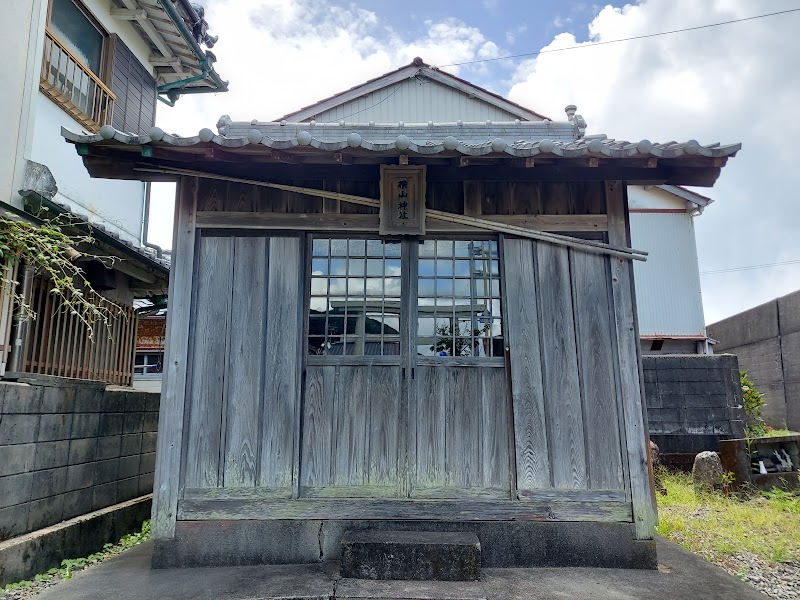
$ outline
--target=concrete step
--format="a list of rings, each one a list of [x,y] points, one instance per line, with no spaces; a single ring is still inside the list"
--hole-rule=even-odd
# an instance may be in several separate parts
[[[481,551],[479,539],[474,533],[440,532],[387,531],[346,531],[342,539],[341,574],[345,578],[380,580],[443,581],[476,581],[480,578]]]
[[[337,582],[335,600],[488,600],[483,586],[480,582],[408,581],[380,581],[357,579],[342,579]]]

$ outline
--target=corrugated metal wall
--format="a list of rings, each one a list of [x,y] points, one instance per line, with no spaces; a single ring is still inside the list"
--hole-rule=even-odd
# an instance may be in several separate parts
[[[630,213],[632,246],[650,253],[645,263],[636,262],[634,266],[637,306],[640,334],[646,336],[704,335],[704,320],[693,219],[689,213]]]
[[[315,120],[321,123],[343,120],[366,123],[371,122],[381,123],[404,121],[408,123],[442,122],[467,121],[513,121],[519,117],[475,98],[471,98],[459,91],[430,80],[416,80],[408,79],[351,101],[319,114]]]

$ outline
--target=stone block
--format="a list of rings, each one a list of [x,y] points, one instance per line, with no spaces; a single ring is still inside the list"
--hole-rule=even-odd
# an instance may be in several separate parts
[[[39,414],[6,414],[0,416],[0,445],[22,444],[35,442],[39,423]]]
[[[30,501],[33,479],[33,473],[28,472],[2,477],[0,477],[0,508],[5,508],[14,505]]]
[[[97,452],[97,447],[98,441],[95,436],[90,438],[74,439],[71,440],[69,452],[69,465],[91,462],[96,460]]]
[[[33,471],[37,444],[32,443],[8,446],[0,446],[0,477],[29,471]]]
[[[156,451],[157,443],[157,432],[144,432],[142,436],[141,453],[150,453]]]
[[[41,413],[70,413],[74,411],[75,386],[71,385],[62,384],[55,386],[42,386]]]
[[[92,490],[92,510],[98,510],[112,505],[117,502],[117,482],[113,480],[113,482],[95,486]]]
[[[140,433],[142,432],[144,420],[144,412],[133,412],[131,413],[125,413],[123,433],[127,434]]]
[[[65,490],[69,492],[77,490],[82,490],[90,487],[95,484],[95,462],[89,462],[80,464],[67,466],[67,477]]]
[[[773,300],[708,326],[707,331],[709,336],[719,342],[716,348],[722,351],[756,342],[779,335],[778,316],[778,302]]]
[[[113,435],[97,438],[97,461],[120,457],[121,447],[121,435]]]
[[[0,393],[2,393],[2,412],[6,414],[21,413],[28,414],[39,413],[41,406],[41,388],[37,386],[32,386],[23,383],[3,382],[0,385]]]
[[[36,500],[64,493],[66,489],[67,473],[69,467],[60,467],[58,468],[33,472],[33,482],[31,494],[31,499]]]
[[[117,495],[117,502],[123,502],[127,500],[130,500],[138,496],[138,476],[126,479],[122,479],[118,482]]]
[[[31,502],[28,515],[28,531],[34,531],[52,525],[61,521],[63,516],[64,494],[52,496]]]
[[[105,436],[118,435],[122,434],[124,420],[126,415],[121,412],[115,412],[111,413],[102,413],[100,416],[100,422],[98,432],[98,436]]]
[[[56,413],[52,414],[41,414],[37,440],[40,441],[53,441],[69,439],[73,415],[70,413]]]
[[[74,402],[74,411],[77,413],[92,413],[101,412],[104,395],[104,390],[103,386],[86,384],[87,385],[78,385],[76,388]]]
[[[153,492],[154,478],[154,473],[147,473],[149,474],[140,475],[138,478],[138,492],[139,496],[149,494]]]
[[[71,435],[74,439],[81,438],[98,437],[100,418],[100,414],[96,413],[75,413],[73,416]]]
[[[82,489],[78,489],[64,494],[63,519],[69,519],[91,512],[92,508],[92,494]]]
[[[155,467],[155,462],[156,452],[151,452],[153,453],[142,454],[140,461],[140,474],[144,474],[153,472]]]
[[[800,292],[794,292],[777,299],[781,336],[800,331]]]
[[[138,476],[139,474],[139,469],[140,455],[133,455],[131,456],[123,457],[119,459],[119,471],[118,476],[120,480]]]
[[[144,412],[144,418],[142,430],[144,432],[157,432],[158,424],[159,412]]]
[[[128,434],[121,436],[121,441],[120,456],[130,456],[135,454],[137,455],[142,452],[143,440],[143,434]]]
[[[145,395],[145,411],[158,413],[160,408],[160,394],[147,392]]]
[[[36,451],[34,465],[34,470],[50,469],[67,465],[69,461],[69,452],[70,440],[61,440],[63,441],[43,442],[36,443]]]
[[[393,580],[476,581],[480,578],[481,546],[478,537],[473,533],[386,531],[347,531],[342,539],[341,564],[341,575],[346,578]]]
[[[27,503],[18,504],[5,508],[0,508],[0,542],[4,541],[23,534],[27,532],[27,525],[29,504]]]
[[[99,461],[95,463],[95,482],[97,485],[104,484],[117,480],[119,476],[119,467],[120,459],[116,458],[115,459]]]

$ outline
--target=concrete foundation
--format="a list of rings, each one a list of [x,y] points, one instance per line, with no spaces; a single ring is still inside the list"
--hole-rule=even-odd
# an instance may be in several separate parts
[[[101,550],[104,544],[116,542],[123,536],[140,528],[143,522],[150,518],[152,496],[148,495],[103,509],[0,543],[0,586],[10,583],[28,579],[53,567],[58,567],[63,559],[84,557],[94,552]]]
[[[168,540],[156,540],[153,555],[153,567],[158,568],[317,563],[341,558],[341,542],[345,531],[373,530],[394,531],[464,532],[477,534],[481,544],[481,564],[483,568],[559,566],[653,569],[657,567],[655,541],[634,539],[634,526],[628,523],[484,521],[478,522],[295,520],[257,521],[253,520],[178,521],[175,538]]]

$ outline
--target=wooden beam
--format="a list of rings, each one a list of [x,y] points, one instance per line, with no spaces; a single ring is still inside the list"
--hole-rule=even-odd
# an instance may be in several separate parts
[[[335,152],[334,155],[334,159],[336,163],[344,165],[350,165],[354,162],[352,156],[345,154],[341,152]]]
[[[616,338],[612,341],[619,359],[618,384],[618,403],[622,409],[624,437],[636,535],[636,539],[653,539],[657,518],[648,440],[648,425],[646,417],[643,378],[641,370],[640,341],[636,314],[633,266],[630,262],[610,259],[610,269],[613,303],[613,317],[615,325]],[[612,243],[623,244],[628,243],[630,238],[627,221],[625,196],[626,186],[623,181],[607,181],[605,188],[606,204],[609,217],[609,239]]]
[[[399,159],[399,165],[403,166],[407,166],[409,163],[409,159],[408,154],[400,154]]]
[[[455,518],[462,521],[510,521],[514,520],[535,521],[548,521],[631,522],[631,505],[626,502],[605,501],[589,502],[555,500],[551,501],[445,500],[344,499],[305,498],[293,500],[246,498],[242,499],[220,499],[216,493],[217,498],[202,500],[184,500],[179,503],[178,516],[179,520],[208,520],[229,519],[290,520],[410,520],[451,521]]]
[[[343,230],[365,232],[377,232],[379,228],[379,214],[347,214],[332,212],[312,213],[255,212],[198,211],[196,218],[197,228],[255,230],[260,229],[281,230],[328,231]],[[605,215],[492,215],[482,217],[486,221],[524,228],[531,231],[558,232],[602,232],[607,230],[607,219]],[[432,221],[426,225],[428,231],[434,233],[479,232],[485,229],[444,221]]]
[[[197,178],[182,177],[177,189],[173,242],[173,264],[171,269],[169,286],[170,310],[167,317],[167,332],[165,353],[163,393],[160,406],[159,423],[162,435],[158,437],[153,491],[152,528],[153,537],[157,539],[169,539],[174,537],[178,498],[180,489],[181,459],[185,429],[186,378],[188,369],[192,283],[194,270],[195,216],[199,183]]]
[[[625,247],[618,247],[599,242],[549,233],[534,231],[516,226],[492,222],[487,220],[430,209],[426,209],[426,217],[481,229],[529,238],[550,243],[633,260],[646,260],[647,253]],[[338,200],[380,209],[380,201],[364,197],[290,185],[278,184],[182,169],[160,169],[176,174],[197,176],[205,178],[244,183]]]
[[[147,13],[145,9],[137,9],[133,10],[129,9],[124,9],[112,7],[110,11],[111,16],[117,19],[124,20],[139,20],[137,19],[147,18]]]

